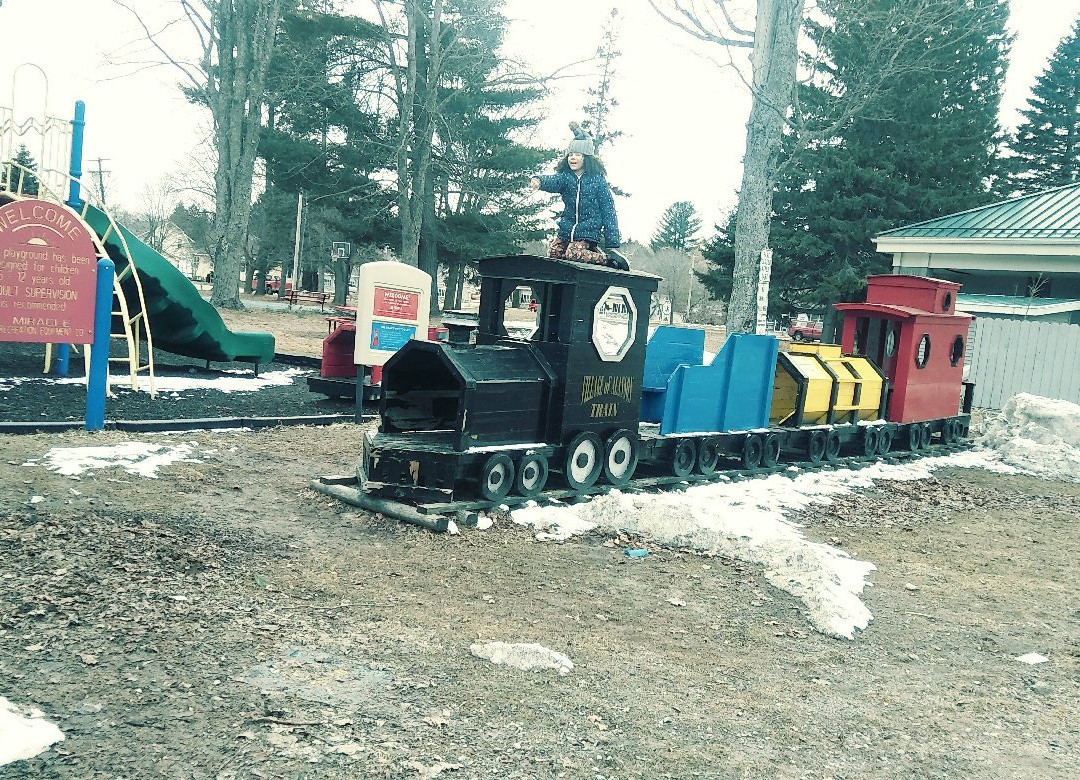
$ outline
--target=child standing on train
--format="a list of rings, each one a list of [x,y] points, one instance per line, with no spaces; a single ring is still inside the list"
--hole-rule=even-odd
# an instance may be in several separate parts
[[[531,178],[530,189],[559,194],[563,198],[564,210],[557,222],[559,231],[549,246],[548,257],[609,266],[629,271],[625,258],[618,252],[605,252],[601,245],[611,248],[620,246],[620,236],[612,192],[606,178],[606,169],[596,153],[593,141],[575,121],[570,126],[573,137],[554,174]]]

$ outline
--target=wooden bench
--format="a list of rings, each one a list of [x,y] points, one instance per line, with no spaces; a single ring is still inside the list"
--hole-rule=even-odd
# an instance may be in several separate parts
[[[325,304],[332,299],[331,293],[325,292],[308,291],[291,289],[279,294],[279,300],[284,300],[288,302],[290,306],[301,304],[318,304],[321,312],[325,310]]]

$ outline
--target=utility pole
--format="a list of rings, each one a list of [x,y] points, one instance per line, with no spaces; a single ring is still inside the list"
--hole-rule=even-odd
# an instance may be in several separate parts
[[[299,262],[301,250],[302,230],[301,232],[304,200],[303,191],[298,192],[298,199],[294,248],[294,252],[292,272],[293,291],[299,291]]]
[[[692,287],[694,279],[694,273],[693,260],[691,259],[690,263],[688,285],[686,309],[684,320],[687,325],[690,321],[691,302],[692,292]]]
[[[106,195],[104,181],[104,174],[112,173],[111,171],[103,170],[102,165],[108,158],[102,158],[96,158],[97,168],[94,172],[97,177],[99,189],[99,193],[103,206],[106,202]]]

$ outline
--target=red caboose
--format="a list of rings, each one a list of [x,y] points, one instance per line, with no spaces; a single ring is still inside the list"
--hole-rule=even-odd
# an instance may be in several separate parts
[[[943,280],[906,275],[878,275],[868,277],[867,302],[836,304],[836,308],[845,314],[842,342],[843,353],[869,357],[881,367],[891,385],[885,416],[890,421],[903,423],[957,415],[963,384],[963,364],[967,336],[972,316],[955,312],[956,295],[961,284]]]

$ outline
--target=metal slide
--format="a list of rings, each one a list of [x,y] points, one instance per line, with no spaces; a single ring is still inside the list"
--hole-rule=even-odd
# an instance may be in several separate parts
[[[95,206],[85,206],[84,219],[97,234],[115,263],[118,278],[133,265],[138,274],[153,347],[175,354],[209,361],[267,363],[272,362],[275,352],[275,340],[273,334],[254,332],[233,332],[226,327],[217,309],[204,299],[191,281],[175,266]]]

